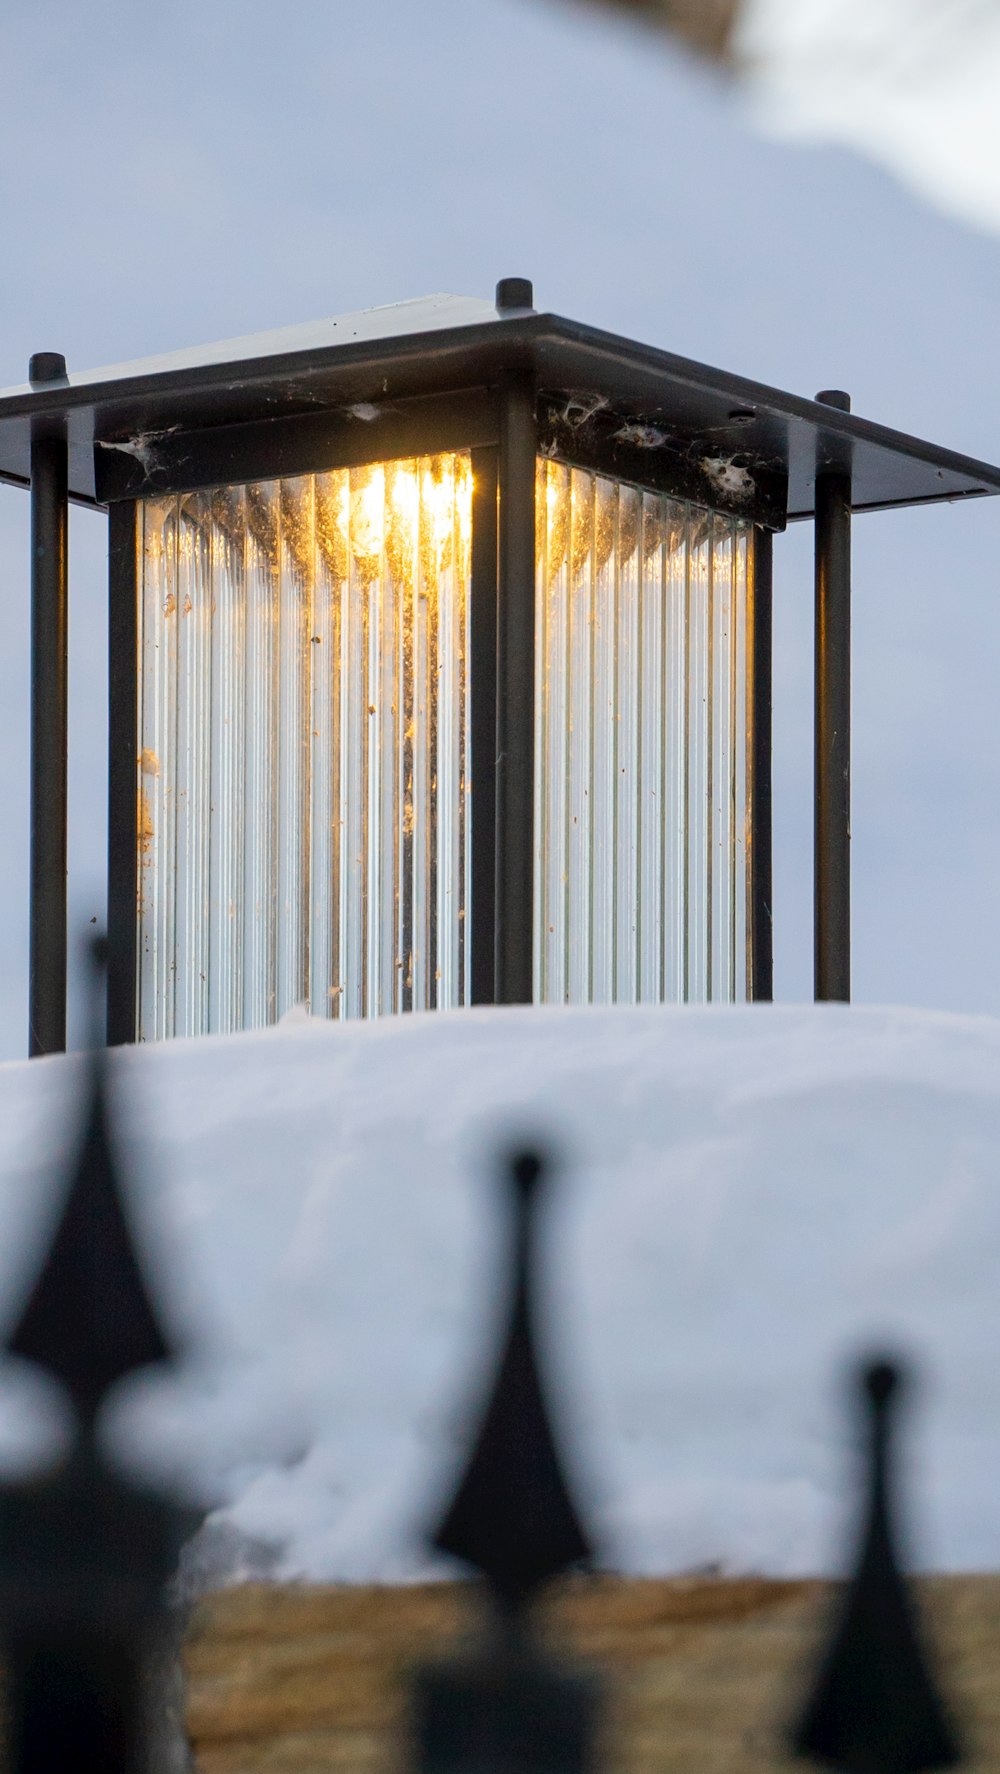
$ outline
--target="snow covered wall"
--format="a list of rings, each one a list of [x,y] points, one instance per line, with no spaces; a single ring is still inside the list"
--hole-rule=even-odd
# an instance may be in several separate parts
[[[269,1032],[118,1051],[112,1062],[143,1235],[159,1252],[159,1292],[199,1357],[178,1380],[138,1382],[116,1407],[112,1431],[133,1461],[173,1469],[217,1503],[201,1542],[219,1577],[251,1572],[325,1580],[398,1580],[430,1572],[419,1534],[454,1464],[495,1324],[501,1218],[495,1154],[520,1138],[540,1139],[562,1158],[547,1226],[549,1370],[605,1564],[634,1573],[705,1568],[787,1574],[836,1568],[855,1471],[846,1376],[859,1353],[887,1346],[911,1357],[915,1376],[905,1420],[911,1557],[929,1569],[1000,1567],[1000,1021],[911,1011],[761,1007],[743,1009],[474,1010],[343,1025],[291,1020]],[[8,1323],[55,1208],[49,1177],[69,1148],[83,1064],[72,1058],[0,1066],[0,1320]],[[9,1363],[0,1373],[0,1456],[23,1462],[43,1435],[33,1392]]]

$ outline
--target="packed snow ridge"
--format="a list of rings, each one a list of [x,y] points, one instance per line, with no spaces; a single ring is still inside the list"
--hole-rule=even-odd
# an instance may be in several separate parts
[[[482,1009],[341,1025],[299,1020],[269,1031],[117,1051],[111,1067],[136,1224],[165,1311],[187,1351],[176,1377],[136,1379],[110,1404],[108,1432],[125,1459],[195,1488],[211,1505],[200,1554],[219,1580],[259,1573],[321,1581],[399,1581],[437,1572],[424,1539],[459,1459],[497,1335],[505,1227],[498,1155],[528,1139],[557,1154],[544,1237],[544,1360],[571,1466],[604,1566],[647,1575],[704,1568],[792,1575],[839,1567],[858,1474],[850,1379],[856,1360],[874,1350],[899,1352],[910,1364],[909,1408],[901,1412],[908,1552],[921,1568],[997,1568],[1000,1552],[1000,1020],[907,1011],[761,1006],[749,1008]],[[0,1303],[11,1322],[56,1211],[58,1175],[72,1148],[85,1069],[73,1057],[0,1066]],[[55,1400],[10,1361],[0,1372],[0,1457],[9,1467],[40,1459],[59,1428]]]

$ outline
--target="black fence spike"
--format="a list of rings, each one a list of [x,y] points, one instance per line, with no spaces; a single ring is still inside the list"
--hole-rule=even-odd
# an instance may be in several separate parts
[[[457,1655],[414,1672],[411,1719],[417,1774],[592,1774],[596,1766],[602,1685],[595,1671],[557,1654],[553,1646],[532,1631],[528,1603],[539,1584],[587,1558],[590,1551],[562,1470],[540,1376],[533,1321],[537,1215],[545,1167],[539,1154],[524,1150],[510,1158],[508,1170],[514,1220],[507,1328],[499,1364],[461,1482],[433,1543],[479,1570],[486,1578],[493,1605],[484,1618],[485,1630]]]
[[[170,1352],[154,1313],[131,1239],[110,1137],[104,1053],[92,1053],[83,1136],[67,1183],[61,1216],[35,1285],[7,1347],[56,1375],[77,1407],[76,1433],[64,1458],[42,1472],[0,1484],[0,1657],[4,1670],[4,1766],[13,1774],[45,1774],[64,1765],[84,1774],[136,1774],[150,1766],[158,1713],[162,1707],[170,1627],[167,1587],[184,1537],[194,1530],[195,1515],[171,1495],[121,1470],[94,1432],[97,1407],[110,1385],[134,1369],[169,1358]],[[183,1745],[171,1744],[172,1765],[182,1765]],[[94,948],[95,975],[103,968],[100,953]]]
[[[504,1609],[515,1612],[541,1583],[589,1557],[590,1549],[563,1472],[539,1372],[533,1317],[536,1214],[546,1166],[538,1153],[523,1150],[508,1161],[515,1211],[510,1312],[502,1354],[465,1472],[433,1540],[437,1548],[473,1566],[483,1574]]]
[[[27,1302],[7,1342],[7,1350],[48,1370],[64,1386],[84,1423],[92,1422],[103,1395],[116,1381],[142,1366],[169,1360],[172,1352],[152,1305],[129,1228],[109,1126],[106,1054],[98,1049],[90,1057],[89,1095],[84,1130],[57,1227]]]
[[[915,1603],[897,1560],[892,1521],[893,1474],[890,1424],[901,1377],[899,1367],[883,1359],[865,1368],[861,1382],[870,1418],[869,1491],[859,1559],[840,1603],[831,1641],[812,1694],[791,1739],[796,1755],[854,1774],[909,1774],[956,1765],[960,1758],[958,1742],[934,1682],[922,1642]]]

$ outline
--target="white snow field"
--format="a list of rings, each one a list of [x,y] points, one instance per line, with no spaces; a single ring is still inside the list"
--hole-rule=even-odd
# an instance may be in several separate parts
[[[170,1469],[215,1502],[202,1542],[219,1581],[252,1573],[330,1581],[402,1581],[437,1571],[421,1538],[455,1462],[496,1324],[499,1239],[497,1151],[537,1138],[562,1155],[546,1230],[548,1368],[602,1564],[636,1574],[705,1568],[787,1574],[837,1569],[857,1470],[848,1376],[860,1353],[889,1347],[910,1358],[915,1374],[903,1427],[909,1555],[923,1569],[1000,1568],[1000,1020],[904,1010],[761,1006],[750,1008],[494,1009],[337,1025],[293,1019],[268,1032],[119,1051],[111,1060],[143,1238],[156,1245],[163,1306],[199,1353],[180,1380],[131,1382],[114,1405],[110,1432],[142,1466]],[[74,1057],[0,1066],[0,1304],[8,1327],[53,1212],[52,1168],[66,1159],[85,1063]],[[0,1449],[8,1465],[40,1456],[38,1396],[6,1363]]]

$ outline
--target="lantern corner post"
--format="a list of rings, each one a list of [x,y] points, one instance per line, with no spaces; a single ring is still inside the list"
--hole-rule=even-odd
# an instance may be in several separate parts
[[[531,1003],[533,995],[534,749],[535,705],[535,495],[537,440],[536,402],[533,379],[523,372],[509,372],[501,384],[499,442],[496,779],[495,1002],[504,1004]]]
[[[137,766],[138,700],[138,507],[130,500],[109,507],[109,689],[108,752],[108,957],[107,1044],[126,1045],[136,1040],[137,914],[140,863],[139,852]]]
[[[815,488],[815,807],[814,842],[814,993],[816,1001],[851,1001],[850,796],[851,709],[851,539],[852,483],[849,463],[817,464]],[[844,412],[850,412],[850,397],[840,390],[819,393],[818,402]]]
[[[30,445],[31,758],[30,775],[29,1051],[31,1058],[66,1050],[67,941],[68,578],[68,444],[63,420],[36,422]],[[59,353],[36,353],[29,364],[29,380],[36,386],[66,378],[66,362]]]
[[[750,757],[749,880],[749,996],[752,1002],[771,1002],[773,998],[773,846],[772,823],[773,586],[773,536],[770,530],[758,524],[753,531],[753,564],[751,588],[751,623],[749,644],[750,705],[749,753]]]

